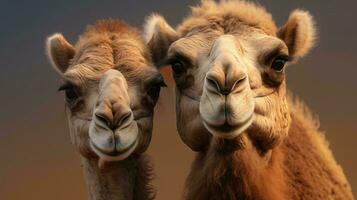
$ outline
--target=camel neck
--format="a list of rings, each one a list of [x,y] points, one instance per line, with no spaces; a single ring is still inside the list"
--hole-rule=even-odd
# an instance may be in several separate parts
[[[197,156],[192,168],[189,178],[187,188],[187,199],[238,199],[275,199],[280,200],[284,199],[283,171],[281,166],[282,162],[282,157],[278,150],[271,150],[263,154],[255,149],[255,147],[248,141],[220,140],[212,141],[208,150],[204,152],[200,152]]]
[[[82,163],[87,185],[89,200],[125,200],[136,199],[140,196],[140,199],[150,199],[151,193],[151,188],[148,187],[148,182],[150,179],[151,173],[150,169],[146,169],[145,164],[142,160],[130,157],[124,161],[116,162],[110,162],[99,168],[98,164],[98,160],[92,159],[82,158]]]

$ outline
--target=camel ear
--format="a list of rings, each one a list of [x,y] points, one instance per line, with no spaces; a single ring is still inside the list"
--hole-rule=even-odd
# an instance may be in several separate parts
[[[290,15],[286,23],[278,32],[278,37],[282,39],[286,44],[289,50],[289,53],[292,58],[297,59],[302,57],[309,52],[310,49],[314,46],[316,38],[316,30],[314,24],[313,17],[307,11],[299,10],[294,10]]]
[[[155,14],[153,14],[147,18],[145,23],[144,26],[144,38],[151,52],[154,63],[159,67],[164,64],[163,61],[166,57],[169,46],[175,41],[177,40],[178,36],[176,32],[166,21],[162,16]]]
[[[63,35],[59,33],[55,33],[47,38],[46,45],[46,52],[49,59],[51,63],[55,70],[62,74],[66,71],[69,66],[70,60],[74,57],[75,51],[73,46],[65,39]]]

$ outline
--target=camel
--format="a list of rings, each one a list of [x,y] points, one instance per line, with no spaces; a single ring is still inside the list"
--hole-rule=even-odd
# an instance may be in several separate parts
[[[269,13],[263,7],[247,1],[202,1],[199,5],[192,7],[192,11],[177,28],[173,28],[158,14],[150,15],[144,25],[145,39],[153,54],[153,59],[157,65],[170,65],[176,85],[176,112],[178,133],[185,144],[197,153],[186,183],[184,198],[190,200],[233,200],[237,199],[254,200],[295,200],[299,199],[314,200],[339,199],[349,200],[354,199],[350,186],[341,168],[336,162],[330,150],[326,139],[319,129],[318,122],[304,104],[295,98],[287,91],[285,68],[291,63],[295,63],[310,51],[316,40],[316,30],[312,16],[307,11],[293,10],[284,26],[278,28]]]
[[[120,20],[100,20],[93,25],[88,26],[86,30],[79,38],[78,42],[73,47],[59,32],[47,38],[47,54],[54,68],[58,73],[63,81],[62,86],[58,89],[65,92],[66,112],[72,142],[80,154],[82,165],[86,179],[89,200],[121,200],[136,199],[145,200],[154,198],[155,192],[150,182],[153,177],[153,170],[148,156],[144,154],[150,142],[152,133],[154,107],[159,97],[160,87],[166,86],[162,76],[152,62],[149,50],[138,31]]]

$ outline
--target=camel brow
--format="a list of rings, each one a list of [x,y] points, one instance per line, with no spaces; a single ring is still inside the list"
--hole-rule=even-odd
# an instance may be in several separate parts
[[[96,72],[88,73],[79,73],[80,70],[76,69],[76,70],[66,72],[62,77],[64,84],[70,85],[74,86],[78,88],[84,88],[91,84],[91,83],[95,83],[99,81],[101,76],[100,73],[94,73]]]
[[[280,55],[283,55],[289,62],[290,58],[288,54],[287,49],[283,44],[279,43],[279,44],[273,47],[274,48],[269,48],[269,49],[264,51],[263,56],[263,60],[264,64],[268,64],[272,59]]]

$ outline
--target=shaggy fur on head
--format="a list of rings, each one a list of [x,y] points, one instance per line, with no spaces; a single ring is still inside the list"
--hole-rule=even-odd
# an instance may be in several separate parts
[[[96,65],[95,71],[105,70],[109,67],[120,67],[120,71],[124,71],[129,79],[136,79],[144,76],[145,70],[142,70],[142,67],[147,67],[152,65],[147,62],[152,60],[149,52],[139,31],[120,20],[112,20],[99,20],[93,25],[89,25],[86,30],[85,33],[80,36],[79,40],[75,46],[76,52],[77,52],[72,62],[72,63],[76,62],[79,63],[88,58],[88,54],[92,54],[91,58],[95,59],[92,63],[103,63],[103,66]],[[137,66],[134,68],[131,66]]]
[[[271,14],[266,11],[264,7],[258,6],[247,1],[240,1],[228,0],[217,3],[213,1],[203,1],[200,6],[192,7],[191,15],[185,19],[183,23],[177,28],[177,34],[183,36],[198,32],[203,32],[207,29],[216,29],[221,31],[226,34],[232,34],[241,26],[248,26],[264,32],[265,34],[281,38],[287,45],[292,59],[297,59],[303,57],[315,44],[317,36],[315,25],[313,21],[313,17],[306,11],[300,10],[296,10],[291,13],[287,22],[283,27],[278,28],[273,20]]]
[[[86,30],[79,38],[78,42],[73,46],[66,41],[62,34],[58,33],[52,35],[48,37],[46,50],[50,61],[53,66],[60,74],[62,76],[64,72],[72,69],[80,71],[84,69],[78,69],[76,65],[84,63],[88,66],[86,72],[86,77],[94,80],[99,78],[98,74],[111,68],[121,66],[121,71],[127,72],[127,77],[134,80],[139,77],[142,77],[145,72],[143,72],[142,67],[152,67],[148,61],[151,61],[150,53],[139,31],[120,20],[109,19],[107,20],[98,20],[95,24],[87,26]],[[136,66],[136,68],[130,67],[131,66]]]
[[[251,3],[246,1],[222,1],[218,3],[211,1],[203,1],[200,6],[192,7],[192,11],[191,16],[187,17],[184,21],[178,28],[178,32],[180,32],[183,36],[194,29],[203,29],[212,26],[212,22],[215,22],[223,27],[225,22],[230,25],[226,27],[226,33],[237,28],[234,26],[241,26],[242,24],[257,28],[263,30],[266,34],[271,35],[275,35],[278,29],[273,20],[271,14],[267,12],[264,8]]]

